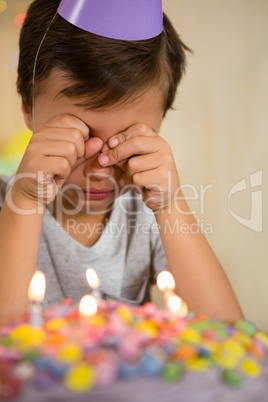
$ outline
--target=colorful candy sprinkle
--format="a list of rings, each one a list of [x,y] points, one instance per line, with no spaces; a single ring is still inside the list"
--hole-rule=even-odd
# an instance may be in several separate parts
[[[166,364],[166,365],[163,372],[163,379],[168,382],[174,382],[178,381],[181,377],[183,372],[182,365],[176,362],[170,362]]]
[[[259,331],[258,330],[255,334],[255,338],[256,338],[262,342],[268,350],[268,335],[265,334]]]
[[[19,349],[27,349],[31,347],[31,348],[35,346],[41,346],[45,340],[46,335],[45,334],[44,330],[41,328],[36,328],[32,327],[28,324],[22,324],[15,328],[11,333],[10,338],[11,336],[11,341],[15,343]]]
[[[209,370],[211,368],[212,364],[210,360],[210,359],[202,357],[196,357],[198,358],[194,358],[186,362],[186,368],[188,371],[197,372],[205,372]]]
[[[72,367],[68,372],[65,378],[64,382],[66,387],[70,390],[76,393],[82,393],[87,391],[92,388],[93,385],[95,380],[95,374],[93,369],[90,365],[83,363],[80,364]]]
[[[257,362],[252,359],[246,359],[241,363],[241,367],[244,373],[250,377],[256,378],[260,376],[262,371],[260,366]]]
[[[161,376],[164,366],[162,362],[155,356],[153,354],[145,353],[141,358],[139,366],[139,371],[142,376],[149,377],[157,377]]]
[[[58,354],[58,358],[61,362],[70,363],[74,363],[80,361],[82,358],[82,349],[79,345],[74,343],[69,343],[71,344],[66,344],[66,345],[62,347]]]
[[[234,387],[238,388],[242,386],[243,382],[243,380],[242,375],[238,372],[234,370],[227,370],[229,369],[222,371],[222,378],[225,383],[233,387]]]
[[[249,321],[245,320],[239,320],[241,321],[237,321],[234,325],[235,328],[245,333],[246,335],[251,336],[256,332],[256,325],[253,323]]]

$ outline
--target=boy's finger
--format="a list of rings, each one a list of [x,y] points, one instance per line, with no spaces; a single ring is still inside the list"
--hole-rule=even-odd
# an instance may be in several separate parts
[[[69,162],[71,166],[73,166],[77,159],[77,150],[76,145],[72,142],[54,140],[56,141],[46,141],[48,142],[44,144],[42,151],[43,156],[52,157],[62,157],[68,159]]]
[[[87,139],[89,135],[90,130],[88,126],[81,120],[75,116],[73,115],[68,114],[64,114],[55,117],[47,122],[45,125],[47,127],[55,127],[73,129],[71,128],[76,129],[80,131],[84,139]]]
[[[67,142],[71,142],[75,145],[77,149],[77,153],[78,157],[82,157],[84,154],[85,142],[81,134],[80,130],[72,128],[68,129],[60,127],[52,127],[48,129],[50,130],[44,128],[38,133],[36,133],[34,138],[38,141],[38,140],[42,141],[44,137],[47,140],[46,143],[50,142],[52,143],[55,141],[60,142],[58,141]]]
[[[153,137],[158,135],[155,131],[148,126],[144,124],[139,123],[134,125],[130,127],[124,131],[117,134],[110,138],[108,142],[110,148],[114,148],[120,144],[134,137],[139,136],[151,136]]]
[[[160,145],[159,141],[158,136],[154,138],[150,137],[145,137],[139,136],[137,137],[133,137],[127,141],[123,142],[115,148],[113,148],[105,152],[101,153],[98,159],[100,164],[103,166],[108,166],[116,164],[135,155],[151,153],[149,154],[159,151]]]
[[[134,182],[133,178],[137,173],[141,173],[145,171],[150,171],[152,172],[159,167],[159,157],[158,153],[154,153],[154,154],[137,155],[130,158],[129,158],[126,166],[124,170],[124,176],[125,180],[129,183],[133,183]]]
[[[87,159],[91,158],[91,157],[100,152],[103,146],[103,141],[99,138],[95,137],[94,137],[89,138],[85,143],[85,151],[84,158]]]

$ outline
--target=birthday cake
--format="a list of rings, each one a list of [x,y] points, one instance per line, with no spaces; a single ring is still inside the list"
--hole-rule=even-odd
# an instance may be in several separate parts
[[[19,401],[117,401],[161,401],[168,397],[170,401],[268,401],[268,363],[267,358],[268,336],[258,330],[254,324],[246,320],[230,323],[190,313],[183,318],[165,309],[158,309],[152,302],[141,306],[133,306],[117,301],[98,300],[98,311],[90,317],[81,316],[77,306],[67,299],[60,304],[52,306],[43,312],[43,324],[37,328],[29,324],[29,315],[19,322],[15,322],[0,327],[0,396],[4,399]]]

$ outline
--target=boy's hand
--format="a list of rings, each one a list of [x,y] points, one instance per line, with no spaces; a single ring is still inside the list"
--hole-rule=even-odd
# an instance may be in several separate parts
[[[174,202],[174,195],[179,186],[179,178],[171,149],[167,142],[150,128],[143,124],[136,124],[124,131],[110,138],[108,142],[109,150],[105,147],[99,158],[99,162],[102,166],[119,165],[124,172],[119,182],[122,187],[131,183],[136,191],[142,192],[144,201],[149,208],[156,212],[165,208]]]
[[[63,184],[69,175],[79,158],[89,158],[101,150],[103,143],[99,138],[90,138],[85,146],[85,141],[89,135],[89,128],[84,122],[72,115],[60,115],[50,120],[34,133],[29,143],[16,174],[13,186],[13,190],[19,197],[27,200],[29,204],[46,206],[54,200],[58,191],[58,186]]]

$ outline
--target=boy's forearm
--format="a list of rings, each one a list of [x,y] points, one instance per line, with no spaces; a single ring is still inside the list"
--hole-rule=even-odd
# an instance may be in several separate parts
[[[1,261],[0,268],[0,323],[20,316],[26,311],[28,304],[28,289],[30,281],[35,271],[41,233],[43,214],[40,209],[37,213],[37,208],[34,204],[15,195],[11,193],[12,189],[10,189],[0,213],[0,257]],[[28,210],[32,210],[32,214],[27,215]]]
[[[187,302],[189,309],[199,313],[220,318],[234,320],[242,318],[243,314],[230,283],[216,257],[210,247],[205,237],[201,232],[196,230],[197,224],[186,202],[182,196],[179,203],[173,205],[156,215],[156,219],[160,229],[160,234],[170,270],[175,280],[178,294]]]

